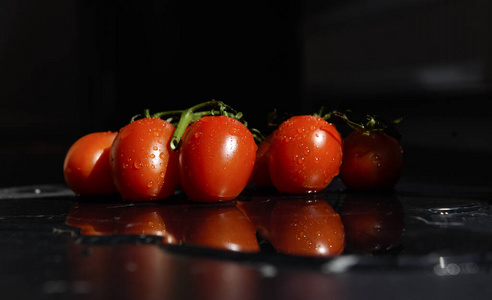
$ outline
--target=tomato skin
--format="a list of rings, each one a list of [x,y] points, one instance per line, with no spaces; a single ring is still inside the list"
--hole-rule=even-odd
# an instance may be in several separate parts
[[[272,187],[273,185],[269,174],[268,167],[268,163],[270,152],[270,146],[272,138],[272,135],[269,136],[259,144],[256,154],[256,158],[252,176],[251,181],[252,184],[258,187]]]
[[[174,193],[179,180],[178,173],[178,154],[170,149],[169,142],[175,130],[174,126],[168,122],[158,118],[147,117],[133,122],[122,128],[115,140],[111,149],[111,163],[113,178],[115,184],[122,198],[132,201],[149,201],[167,198]]]
[[[270,177],[274,186],[281,192],[298,194],[318,192],[326,188],[335,176],[338,175],[340,166],[342,159],[342,145],[340,133],[336,129],[334,125],[318,117],[304,115],[306,116],[295,116],[282,123],[278,129],[274,132],[270,148],[270,153],[268,165]]]
[[[344,139],[344,155],[340,172],[341,179],[348,188],[356,190],[375,190],[392,188],[398,181],[401,175],[403,168],[403,158],[402,149],[397,140],[382,132],[374,132],[367,134],[358,131],[354,131]]]
[[[255,161],[257,147],[252,134],[243,124],[232,118],[225,116],[206,116],[189,126],[181,142],[179,160],[180,182],[183,190],[190,200],[201,202],[216,202],[233,200],[241,193],[248,183],[251,176]]]
[[[109,155],[111,146],[117,134],[116,132],[95,132],[86,135],[77,140],[69,149],[66,155],[63,166],[64,178],[68,186],[77,194],[87,195],[106,194],[111,194],[117,192],[112,180]]]

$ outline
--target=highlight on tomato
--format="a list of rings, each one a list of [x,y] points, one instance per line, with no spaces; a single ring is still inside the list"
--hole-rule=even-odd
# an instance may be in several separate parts
[[[171,144],[179,153],[179,173],[181,188],[190,200],[200,202],[217,202],[233,200],[242,192],[247,185],[252,173],[255,161],[257,146],[253,135],[243,122],[241,113],[237,112],[230,107],[221,102],[211,101],[194,106],[182,113],[174,136]],[[213,109],[206,111],[200,111],[209,107]]]
[[[404,165],[403,160],[403,151],[397,139],[388,133],[393,133],[395,136],[400,137],[394,126],[402,120],[398,119],[391,123],[387,123],[377,119],[373,116],[366,115],[367,123],[357,123],[348,119],[347,114],[336,113],[335,115],[343,119],[353,130],[344,140],[343,150],[344,154],[340,172],[340,176],[345,185],[350,189],[357,190],[380,190],[393,188],[400,179]]]
[[[134,201],[149,201],[163,199],[168,197],[174,193],[179,180],[178,165],[178,153],[171,150],[169,144],[175,128],[172,124],[158,117],[154,117],[147,114],[145,118],[135,120],[122,128],[115,139],[111,149],[111,166],[113,179],[119,193],[123,199]]]
[[[76,194],[83,195],[112,194],[117,192],[112,179],[110,164],[110,148],[117,134],[116,132],[95,132],[86,135],[77,140],[69,149],[64,160],[63,169],[64,179],[67,184]]]
[[[270,147],[270,152],[268,164],[269,173],[273,184],[279,192],[299,194],[318,192],[324,190],[339,172],[340,166],[342,159],[342,138],[336,127],[319,116],[309,115],[293,116],[282,123],[276,131],[274,131]]]

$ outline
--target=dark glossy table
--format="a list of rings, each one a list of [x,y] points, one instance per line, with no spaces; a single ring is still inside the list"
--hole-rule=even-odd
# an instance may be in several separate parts
[[[0,190],[0,293],[2,299],[202,299],[474,299],[489,299],[492,294],[492,213],[491,208],[492,188],[477,186],[454,186],[401,181],[390,196],[399,204],[404,231],[388,250],[361,251],[349,244],[341,255],[323,258],[303,257],[278,253],[267,245],[262,245],[260,253],[248,253],[209,249],[202,247],[161,243],[159,237],[144,234],[136,235],[82,235],[80,229],[66,224],[67,217],[73,208],[81,203],[108,202],[117,207],[118,201],[101,198],[91,199],[76,197],[65,185],[46,185],[5,188]],[[364,196],[351,200],[354,194],[346,191],[336,180],[323,194],[314,197],[327,200],[335,210],[342,212],[347,206],[348,201],[364,201]],[[247,203],[253,195],[261,195],[263,199],[279,201],[294,197],[249,190],[239,199]],[[375,194],[369,197],[379,199],[388,196]],[[121,207],[136,205],[120,202]]]

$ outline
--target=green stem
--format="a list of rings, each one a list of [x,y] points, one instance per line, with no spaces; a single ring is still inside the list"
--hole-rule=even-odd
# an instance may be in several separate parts
[[[220,101],[213,100],[198,104],[181,112],[180,118],[170,142],[170,146],[171,150],[176,151],[179,147],[181,139],[185,131],[189,124],[196,121],[205,116],[224,115],[241,121],[242,113],[236,111],[231,107]],[[159,113],[159,116],[167,114],[165,113]],[[177,114],[177,111],[173,112]],[[202,111],[204,109],[208,110]]]
[[[165,119],[176,116],[180,116],[181,115],[183,111],[181,110],[173,110],[175,111],[170,111],[160,112],[153,114],[152,117],[161,118],[165,118]]]
[[[179,148],[180,141],[186,129],[192,120],[193,118],[193,111],[190,109],[186,109],[188,110],[183,111],[179,120],[178,124],[174,133],[170,141],[170,146],[171,150],[175,151]]]
[[[337,111],[333,112],[333,115],[342,119],[348,126],[357,131],[364,132],[365,130],[366,129],[364,125],[350,120],[345,113],[341,113]]]

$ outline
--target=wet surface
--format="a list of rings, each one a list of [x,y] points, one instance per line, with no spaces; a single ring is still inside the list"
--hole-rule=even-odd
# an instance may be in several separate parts
[[[325,192],[313,195],[283,195],[263,190],[246,190],[237,201],[215,205],[189,204],[180,193],[168,201],[149,203],[124,203],[117,197],[77,197],[63,185],[25,186],[0,190],[0,232],[1,276],[0,291],[10,299],[38,299],[64,296],[69,297],[105,299],[112,297],[167,298],[215,298],[220,297],[240,299],[264,298],[331,297],[350,299],[369,293],[368,299],[391,295],[411,299],[417,297],[444,299],[450,297],[485,298],[491,292],[492,240],[491,188],[446,187],[437,185],[400,183],[393,193],[376,194],[346,192],[336,180]],[[428,291],[421,295],[420,289]]]

